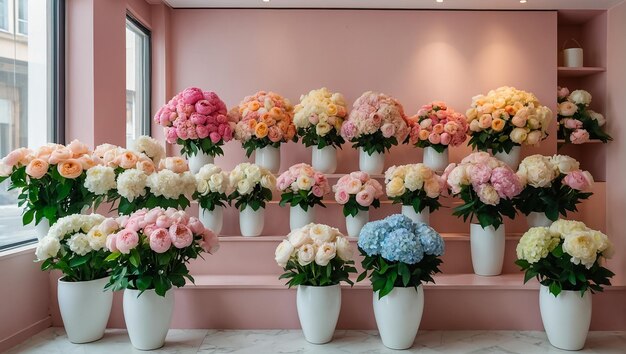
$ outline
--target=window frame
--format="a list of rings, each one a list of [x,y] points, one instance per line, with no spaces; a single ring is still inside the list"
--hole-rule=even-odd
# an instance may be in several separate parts
[[[0,27],[0,32],[5,33],[10,33],[10,26],[9,1],[11,0],[1,0],[4,1],[5,11],[6,17],[7,15],[6,22],[6,28],[4,28]]]
[[[137,120],[140,120],[140,128],[139,126],[140,135],[151,135],[151,117],[152,89],[151,85],[152,63],[152,40],[151,31],[136,18],[131,12],[127,11],[126,14],[126,28],[130,28],[131,31],[140,33],[145,36],[145,40],[141,48],[143,62],[141,70],[142,78],[141,82],[143,99],[141,102],[135,102],[135,105],[140,104],[143,117],[135,117],[135,124],[137,124]]]
[[[15,22],[14,26],[15,34],[18,35],[26,37],[28,36],[28,0],[23,0],[27,2],[24,4],[26,8],[26,19],[21,19],[20,16],[20,11],[23,7],[21,3],[22,0],[15,0]],[[23,22],[27,23],[26,24],[26,33],[20,31],[20,24]]]

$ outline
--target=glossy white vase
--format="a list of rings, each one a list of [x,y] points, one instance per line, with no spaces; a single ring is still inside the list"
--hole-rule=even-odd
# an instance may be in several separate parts
[[[211,211],[203,208],[199,208],[199,219],[205,227],[211,229],[216,235],[220,235],[223,225],[223,207],[217,206]]]
[[[108,277],[95,280],[78,282],[66,282],[59,278],[57,291],[59,308],[68,339],[73,343],[86,343],[96,341],[103,337],[111,310],[113,297],[113,292],[103,290],[109,279]]]
[[[197,154],[187,156],[189,168],[193,174],[197,174],[201,168],[207,164],[214,164],[214,157],[201,151],[198,151]]]
[[[315,218],[315,207],[310,207],[305,211],[299,206],[290,206],[290,231],[304,227],[304,226],[314,222]]]
[[[433,148],[429,146],[424,148],[423,153],[423,164],[431,169],[436,172],[443,172],[449,163],[448,152],[447,148],[441,153],[438,152]]]
[[[373,292],[373,305],[375,318],[378,330],[382,341],[385,346],[391,349],[401,350],[410,348],[413,344],[421,321],[424,305],[424,295],[422,286],[418,286],[417,290],[412,287],[396,287],[387,295],[380,299],[378,297],[378,292]]]
[[[483,276],[493,276],[501,274],[503,265],[505,246],[505,227],[503,223],[497,230],[492,225],[484,229],[480,224],[472,223],[470,226],[470,236],[471,256],[474,273]]]
[[[516,172],[519,165],[520,160],[521,146],[514,146],[509,153],[501,152],[493,154],[496,158],[503,162]]]
[[[264,226],[264,213],[265,209],[261,207],[255,211],[251,207],[247,207],[240,211],[240,217],[239,219],[241,235],[248,237],[258,236],[262,233]]]
[[[38,240],[40,240],[48,234],[50,227],[49,220],[46,218],[42,218],[38,224],[34,226],[36,236]]]
[[[335,173],[337,165],[337,158],[336,149],[332,146],[326,146],[320,149],[316,146],[312,146],[312,165],[313,169],[326,174],[331,174]]]
[[[166,336],[170,326],[174,304],[174,292],[171,290],[166,292],[164,297],[157,295],[154,289],[147,290],[139,296],[140,290],[125,289],[123,297],[123,311],[127,329],[132,345],[139,350],[153,350],[164,346]]]
[[[340,312],[341,304],[341,289],[339,284],[330,286],[307,286],[299,285],[297,289],[297,307],[298,315],[304,336],[307,341],[314,344],[323,344],[331,341],[333,336]]]
[[[382,174],[384,167],[385,157],[384,153],[374,152],[370,155],[361,148],[359,148],[359,167],[361,171],[366,172],[370,174]]]
[[[535,212],[531,212],[527,217],[527,222],[529,227],[548,227],[554,222],[548,218],[544,213]]]
[[[592,312],[592,297],[590,291],[586,291],[582,298],[579,291],[563,291],[556,297],[549,292],[549,288],[542,285],[540,288],[540,309],[542,321],[548,338],[551,344],[558,348],[568,350],[578,350],[583,349],[590,325]]]
[[[255,150],[255,163],[260,166],[267,169],[274,174],[278,173],[280,166],[280,148],[276,148],[271,146],[267,146],[262,148]]]
[[[417,213],[413,207],[413,206],[406,205],[402,205],[402,209],[401,210],[402,214],[408,217],[414,222],[420,222],[429,225],[429,221],[430,211],[429,207],[427,206],[419,213]]]
[[[360,232],[363,227],[369,220],[369,211],[359,210],[356,216],[352,216],[350,215],[346,216],[346,225],[348,236],[353,237],[358,237]]]

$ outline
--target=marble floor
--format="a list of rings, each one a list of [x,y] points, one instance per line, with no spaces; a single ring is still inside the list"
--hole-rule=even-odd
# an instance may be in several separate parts
[[[155,351],[157,353],[251,353],[255,354],[274,353],[398,353],[402,352],[387,349],[383,346],[376,331],[337,331],[332,342],[324,345],[315,345],[307,343],[299,330],[170,330],[164,347]],[[521,353],[525,354],[542,353],[568,353],[550,346],[544,332],[496,331],[420,331],[412,348],[404,352],[427,353]],[[81,345],[73,344],[68,341],[62,328],[49,328],[13,349],[7,353],[45,353],[49,354],[110,353],[142,353],[132,348],[125,330],[108,330],[104,338],[96,342]],[[626,332],[591,332],[587,340],[585,349],[577,353],[626,353]]]

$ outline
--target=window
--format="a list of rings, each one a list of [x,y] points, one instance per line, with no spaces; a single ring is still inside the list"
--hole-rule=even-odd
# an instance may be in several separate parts
[[[63,78],[63,49],[59,50],[63,43],[63,0],[40,0],[28,2],[27,0],[0,0],[0,27],[14,33],[0,33],[0,158],[4,156],[13,149],[24,146],[35,148],[53,140],[62,144],[62,130],[56,122],[57,112],[61,112],[65,94],[58,78]],[[6,181],[0,185],[0,249],[28,242],[34,238],[33,225],[22,226],[21,211],[16,202],[17,192],[7,190],[8,185]],[[23,36],[28,32],[28,37]]]
[[[150,129],[150,32],[136,20],[130,16],[127,16],[126,25],[126,138],[126,145],[131,147],[133,140],[142,135],[150,135]]]

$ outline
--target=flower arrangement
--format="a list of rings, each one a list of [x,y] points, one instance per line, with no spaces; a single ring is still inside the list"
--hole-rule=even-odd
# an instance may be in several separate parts
[[[557,91],[558,101],[558,137],[566,142],[574,144],[581,144],[593,139],[599,139],[605,144],[613,138],[604,131],[603,128],[606,122],[605,117],[589,108],[592,98],[591,94],[584,90],[576,90],[570,93],[569,89],[565,87],[558,87]]]
[[[188,216],[185,212],[170,208],[155,208],[153,209],[141,209],[128,216],[122,216],[118,218],[120,229],[113,232],[106,236],[106,247],[111,253],[106,259],[112,264],[112,272],[110,280],[105,289],[115,290],[132,289],[143,291],[154,288],[157,295],[164,296],[172,286],[181,287],[185,285],[185,278],[193,282],[193,278],[189,273],[186,265],[190,260],[195,259],[203,252],[214,254],[219,248],[219,239],[210,229],[205,228],[197,218]]]
[[[562,290],[571,290],[580,291],[581,296],[589,289],[592,293],[603,291],[602,285],[610,285],[610,278],[615,274],[601,265],[601,258],[610,258],[614,252],[612,244],[606,235],[601,232],[590,229],[583,222],[559,219],[549,227],[534,227],[527,231],[521,238],[517,247],[517,259],[516,263],[525,273],[524,283],[536,277],[541,284],[548,287],[550,292],[556,297]]]
[[[534,94],[506,86],[490,91],[485,95],[480,95],[473,97],[471,108],[467,110],[466,114],[469,125],[470,145],[475,149],[483,151],[490,149],[495,153],[502,152],[509,153],[514,146],[525,145],[536,145],[547,137],[547,131],[552,118],[552,113],[550,109],[541,105]]]
[[[439,265],[443,262],[439,257],[444,254],[444,240],[435,230],[423,223],[415,223],[409,218],[400,214],[395,214],[380,220],[367,223],[360,232],[358,243],[359,252],[364,256],[362,263],[364,270],[359,276],[357,281],[361,281],[367,277],[371,280],[374,292],[378,292],[379,299],[390,293],[394,287],[416,287],[425,282],[434,282],[432,275],[440,272]]]
[[[234,168],[230,173],[229,178],[229,182],[234,191],[229,195],[229,199],[236,201],[235,205],[239,210],[243,210],[248,206],[254,210],[265,207],[266,201],[272,200],[272,192],[276,185],[276,179],[268,170],[255,164],[247,163],[241,163]]]
[[[331,191],[327,178],[324,174],[314,170],[309,164],[301,163],[292,166],[286,171],[279,176],[276,182],[277,189],[282,192],[280,202],[280,206],[284,206],[288,203],[292,206],[299,206],[305,211],[317,204],[322,207],[326,207],[322,202],[323,196]]]
[[[416,164],[394,166],[390,167],[385,173],[386,194],[395,204],[399,203],[403,205],[412,206],[416,213],[421,213],[427,206],[431,212],[438,209],[441,205],[438,200],[443,188],[443,180],[429,168],[423,164],[420,163]]]
[[[584,191],[589,189],[593,182],[593,178],[589,172],[580,170],[578,161],[568,156],[562,155],[555,155],[551,157],[539,155],[533,155],[525,158],[520,164],[517,173],[524,187],[522,191],[515,200],[515,205],[523,214],[528,215],[532,212],[544,213],[549,220],[556,221],[560,214],[565,218],[568,211],[573,212],[577,211],[576,205],[582,201],[588,199],[593,193]]]
[[[362,94],[354,103],[348,118],[344,123],[341,129],[341,134],[345,140],[353,142],[353,148],[361,148],[371,156],[374,152],[383,153],[394,145],[404,142],[408,134],[409,129],[407,123],[407,119],[402,106],[397,100],[385,94],[369,91]]]
[[[293,107],[288,100],[276,93],[272,92],[259,91],[254,95],[245,97],[243,101],[229,112],[232,120],[236,121],[235,134],[235,138],[241,142],[246,151],[246,155],[249,157],[255,149],[259,149],[268,146],[279,147],[281,143],[291,141],[297,141],[296,128],[293,123]]]
[[[72,282],[96,280],[108,276],[109,267],[105,261],[109,253],[105,246],[107,235],[119,227],[115,219],[109,218],[96,214],[85,215],[75,214],[60,218],[50,229],[47,235],[39,241],[36,251],[37,260],[42,262],[41,266],[42,270],[58,269],[62,272],[64,281]]]
[[[191,157],[195,155],[200,151],[210,156],[223,155],[223,151],[220,146],[232,139],[235,126],[235,122],[229,121],[226,105],[215,92],[205,91],[195,87],[189,87],[176,95],[165,105],[158,110],[154,117],[154,122],[164,127],[167,143],[181,145],[181,154]]]
[[[139,136],[134,142],[133,151],[148,157],[153,163],[158,165],[162,158],[166,157],[166,153],[165,149],[162,144],[155,139],[149,136]]]
[[[275,259],[278,265],[284,269],[285,273],[281,275],[279,279],[289,279],[286,285],[290,287],[299,285],[320,286],[329,286],[338,284],[343,281],[353,286],[353,282],[349,278],[349,273],[356,273],[353,258],[353,250],[348,240],[335,228],[325,225],[312,223],[292,231],[278,246],[275,252]]]
[[[463,200],[463,204],[454,209],[453,215],[462,217],[465,222],[469,217],[471,221],[475,215],[482,228],[493,226],[496,230],[503,222],[503,215],[513,219],[516,213],[512,199],[522,191],[522,182],[512,169],[502,162],[485,152],[475,152],[464,158],[460,164],[450,164],[446,169],[442,177],[446,182],[452,195],[458,196]]]
[[[343,212],[344,216],[356,216],[360,210],[366,211],[369,210],[370,206],[376,208],[380,207],[380,199],[383,195],[383,189],[380,183],[376,180],[370,177],[367,172],[357,171],[341,177],[333,187],[333,191],[335,194],[335,199],[339,204],[343,205]]]
[[[436,101],[421,107],[416,116],[409,118],[409,124],[410,128],[409,132],[408,141],[410,144],[420,148],[431,147],[441,154],[448,146],[459,146],[466,140],[467,136],[468,126],[466,118],[463,114],[456,112],[450,108],[443,102]]]
[[[316,90],[312,90],[307,94],[301,96],[299,104],[294,107],[294,124],[306,147],[312,146],[316,146],[320,149],[327,146],[334,146],[340,148],[345,141],[341,135],[341,127],[347,114],[347,109],[344,97],[339,93],[332,93],[326,87]]]
[[[221,169],[220,167],[213,164],[207,164],[202,167],[196,175],[197,189],[193,196],[193,199],[198,201],[199,205],[204,209],[211,211],[218,207],[223,207],[229,202],[228,195],[231,191],[230,185],[229,174]]]

